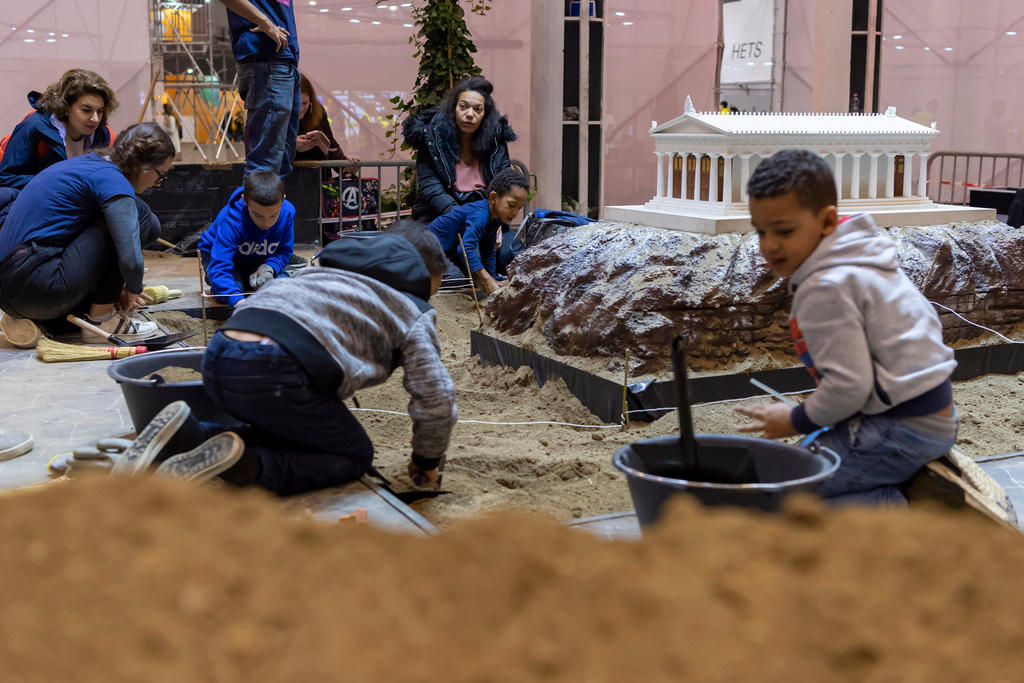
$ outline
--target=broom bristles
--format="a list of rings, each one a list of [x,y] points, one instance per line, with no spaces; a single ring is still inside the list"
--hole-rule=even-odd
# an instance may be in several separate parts
[[[62,343],[46,338],[42,338],[37,345],[37,357],[43,362],[62,362],[118,359],[133,356],[147,351],[146,346],[110,347],[89,347]]]

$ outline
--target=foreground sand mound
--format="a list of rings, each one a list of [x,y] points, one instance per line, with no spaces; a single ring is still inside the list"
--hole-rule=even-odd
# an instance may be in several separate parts
[[[640,544],[606,543],[542,519],[505,515],[465,523],[435,540],[390,536],[366,527],[338,527],[290,521],[275,501],[257,494],[235,495],[158,480],[93,479],[0,498],[0,581],[0,655],[6,680],[152,681],[415,680],[481,681],[768,680],[1003,680],[1024,662],[1024,592],[1018,587],[1024,552],[1020,537],[971,519],[930,512],[854,511],[827,514],[806,500],[775,519],[682,506],[667,525]]]

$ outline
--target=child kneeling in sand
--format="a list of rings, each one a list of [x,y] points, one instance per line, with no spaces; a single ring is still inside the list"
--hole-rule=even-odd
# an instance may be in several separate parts
[[[255,291],[273,279],[287,276],[284,270],[293,255],[295,207],[285,199],[283,183],[277,173],[266,171],[256,171],[246,176],[242,187],[233,192],[228,202],[211,225],[201,236],[197,247],[211,290],[222,302],[235,306],[244,299],[243,293]]]
[[[787,279],[793,298],[790,327],[797,353],[818,385],[804,403],[794,408],[778,404],[736,410],[757,421],[740,431],[761,432],[768,438],[780,438],[832,426],[817,441],[842,456],[841,468],[820,489],[821,496],[838,501],[906,503],[899,487],[923,466],[945,454],[956,441],[959,421],[952,399],[951,374],[956,365],[952,350],[943,343],[941,324],[933,308],[900,268],[894,242],[877,231],[870,215],[860,214],[840,222],[837,213],[837,191],[830,168],[819,156],[804,150],[784,150],[761,162],[747,183],[752,222],[759,236],[760,250],[772,272]]]
[[[437,483],[438,468],[457,418],[454,385],[441,360],[435,313],[426,300],[438,290],[446,265],[438,240],[423,224],[403,220],[372,239],[339,239],[324,249],[318,267],[305,268],[293,278],[275,280],[243,301],[211,340],[202,361],[203,387],[217,406],[243,424],[237,427],[197,421],[182,401],[165,408],[143,432],[114,468],[115,473],[135,474],[154,461],[166,460],[157,470],[187,479],[220,478],[237,485],[257,484],[282,496],[340,484],[359,478],[371,468],[374,444],[342,401],[361,389],[384,383],[399,366],[404,370],[403,383],[411,398],[408,408],[412,421],[412,455],[408,470],[416,485],[427,486]]]
[[[431,221],[430,228],[438,237],[447,256],[460,271],[465,271],[467,260],[470,272],[464,274],[473,278],[476,285],[489,295],[499,288],[496,269],[496,250],[500,245],[500,233],[518,214],[526,202],[529,185],[528,179],[516,169],[509,167],[497,173],[488,185],[488,198],[459,206]]]

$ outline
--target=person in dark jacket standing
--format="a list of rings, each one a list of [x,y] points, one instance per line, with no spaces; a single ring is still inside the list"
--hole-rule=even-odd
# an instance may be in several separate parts
[[[34,110],[17,125],[7,141],[0,162],[0,187],[21,189],[42,170],[60,161],[82,155],[91,149],[110,147],[115,136],[107,125],[108,117],[118,106],[113,90],[103,78],[94,72],[82,69],[73,69],[64,73],[60,81],[49,86],[43,94],[34,91],[29,93],[28,100]]]
[[[497,173],[510,165],[507,143],[515,141],[516,137],[505,116],[501,115],[492,97],[493,86],[486,78],[474,76],[460,82],[447,94],[441,105],[409,117],[403,124],[404,141],[416,150],[417,196],[412,216],[417,220],[430,221],[462,204],[486,198],[486,188]]]
[[[226,6],[233,53],[238,65],[238,89],[247,113],[245,175],[258,171],[274,171],[284,178],[291,172],[299,121],[300,99],[298,63],[299,54],[293,2],[289,0],[220,0]]]

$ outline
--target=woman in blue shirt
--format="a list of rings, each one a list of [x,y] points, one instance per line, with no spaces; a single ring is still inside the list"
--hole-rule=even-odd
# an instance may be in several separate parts
[[[36,175],[18,195],[0,232],[0,307],[3,311],[0,327],[13,345],[32,348],[41,334],[38,324],[77,311],[106,332],[130,341],[146,338],[156,331],[155,323],[133,320],[128,313],[149,301],[142,293],[143,265],[141,246],[159,237],[159,222],[145,203],[135,195],[161,182],[171,166],[175,150],[169,137],[159,125],[149,122],[131,126],[119,135],[109,154],[91,153],[54,164]],[[103,343],[105,338],[83,332],[84,343]]]

